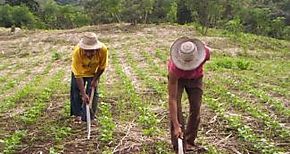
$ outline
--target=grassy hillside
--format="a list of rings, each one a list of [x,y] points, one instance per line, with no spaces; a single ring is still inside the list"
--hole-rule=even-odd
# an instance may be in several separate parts
[[[205,84],[203,101],[201,122],[197,142],[207,148],[207,153],[264,153],[289,152],[290,146],[289,140],[290,136],[290,60],[290,42],[246,34],[236,36],[217,30],[210,30],[209,36],[201,36],[193,27],[187,26],[159,25],[141,25],[134,27],[127,25],[119,25],[114,24],[86,27],[78,29],[58,31],[25,31],[15,34],[1,33],[0,40],[0,129],[0,153],[35,153],[39,152],[50,153],[85,153],[173,153],[171,149],[168,123],[167,98],[167,77],[166,63],[168,58],[170,45],[177,37],[184,36],[196,37],[204,41],[213,49],[210,62],[206,63],[204,80]],[[99,105],[98,124],[92,128],[92,136],[91,140],[86,140],[86,123],[75,124],[69,114],[69,101],[71,52],[74,45],[79,41],[81,34],[86,31],[91,31],[101,34],[99,39],[108,46],[110,54],[109,66],[102,78],[100,85],[101,101]],[[188,103],[183,96],[184,114],[187,115]]]

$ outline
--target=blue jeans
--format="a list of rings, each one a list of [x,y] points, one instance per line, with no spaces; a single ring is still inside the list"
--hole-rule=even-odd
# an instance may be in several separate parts
[[[83,121],[86,121],[86,107],[82,100],[82,97],[76,81],[76,79],[73,73],[72,74],[71,82],[70,101],[70,108],[71,110],[70,115],[73,116],[81,116]],[[92,104],[92,108],[90,111],[91,119],[94,119],[96,113],[98,100],[99,96],[98,90],[96,87]],[[93,78],[94,77],[83,77],[84,82],[85,86],[87,84],[86,88],[86,92],[89,96],[90,98],[91,92],[91,82]]]

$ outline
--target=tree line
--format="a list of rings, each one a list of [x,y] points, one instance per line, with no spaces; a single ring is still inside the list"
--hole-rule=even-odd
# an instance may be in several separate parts
[[[141,23],[145,24],[150,23],[164,23],[193,24],[203,33],[207,33],[208,28],[221,28],[235,33],[244,32],[252,33],[282,39],[290,39],[290,0],[202,0],[204,1],[196,0],[55,0],[49,0],[45,1],[37,0],[5,0],[0,6],[0,26],[5,27],[15,26],[24,28],[61,29],[73,28],[93,24],[97,24],[121,22],[128,22],[132,24],[136,24]]]

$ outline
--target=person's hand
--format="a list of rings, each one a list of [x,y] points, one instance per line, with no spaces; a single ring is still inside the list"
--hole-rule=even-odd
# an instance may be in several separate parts
[[[97,79],[93,79],[91,82],[91,88],[93,89],[97,89],[98,84],[98,80]]]
[[[83,104],[84,103],[89,104],[89,96],[87,94],[83,94],[82,97]]]
[[[176,138],[183,138],[183,133],[181,127],[175,127],[174,130],[174,134]]]

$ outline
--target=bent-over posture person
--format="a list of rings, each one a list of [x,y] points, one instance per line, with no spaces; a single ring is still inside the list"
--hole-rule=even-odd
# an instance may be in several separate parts
[[[172,45],[170,49],[170,58],[168,62],[168,82],[169,104],[169,114],[171,122],[171,139],[173,147],[176,152],[178,151],[178,145],[177,138],[183,138],[184,150],[188,151],[193,150],[196,148],[195,140],[197,136],[197,133],[200,120],[200,109],[203,91],[203,65],[210,57],[209,48],[204,45],[201,41],[197,39],[193,39],[186,37],[181,37],[176,40]],[[189,104],[189,115],[188,119],[185,130],[184,126],[185,124],[182,112],[181,99],[184,88],[188,96]]]
[[[106,67],[108,62],[108,52],[107,48],[103,43],[99,41],[95,33],[91,32],[85,32],[82,38],[78,44],[74,49],[72,55],[72,61],[71,70],[72,68],[71,87],[70,98],[71,116],[76,116],[76,122],[81,122],[81,120],[86,121],[86,110],[85,103],[89,103],[89,99],[91,92],[92,88],[94,88],[95,92],[92,105],[91,115],[91,119],[94,119],[96,111],[98,99],[98,87],[99,79]]]

